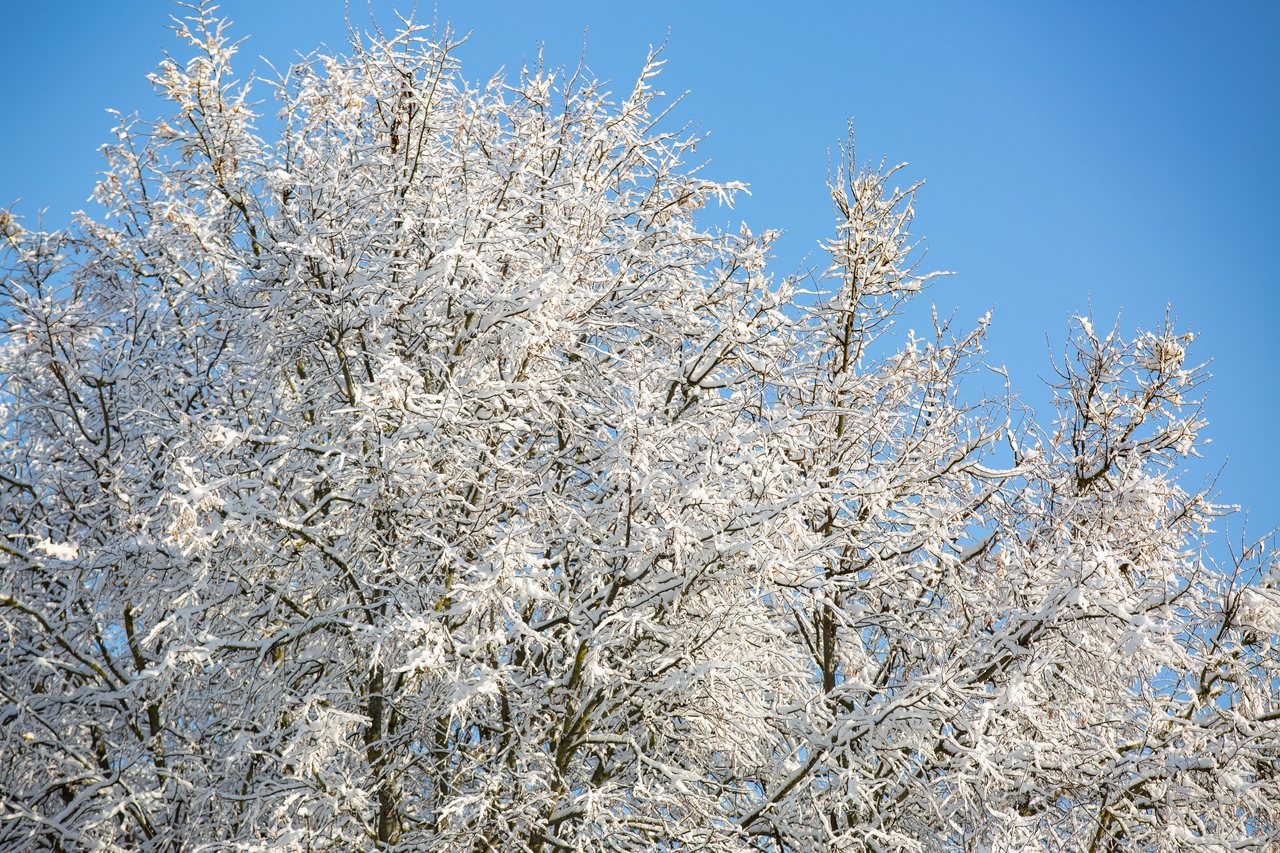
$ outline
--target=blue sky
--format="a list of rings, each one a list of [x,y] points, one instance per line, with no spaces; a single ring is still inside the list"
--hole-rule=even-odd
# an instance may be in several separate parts
[[[829,153],[856,116],[858,156],[910,162],[907,179],[928,179],[918,201],[917,232],[928,240],[930,267],[957,271],[927,296],[966,325],[993,310],[992,360],[1004,362],[1028,403],[1043,404],[1050,346],[1059,354],[1069,313],[1092,308],[1097,323],[1108,323],[1121,309],[1124,332],[1162,321],[1167,303],[1180,324],[1203,333],[1193,354],[1214,359],[1206,409],[1212,441],[1192,475],[1210,476],[1229,458],[1217,485],[1223,500],[1250,507],[1252,533],[1280,524],[1280,455],[1275,434],[1280,416],[1280,271],[1280,47],[1280,3],[1036,3],[466,2],[439,0],[438,15],[471,36],[460,52],[465,76],[478,81],[504,66],[513,72],[542,46],[549,64],[575,64],[583,49],[594,73],[628,89],[650,45],[667,41],[661,89],[689,94],[677,114],[713,132],[705,146],[709,178],[747,181],[753,193],[723,220],[787,231],[778,246],[779,272],[793,271],[831,229],[825,183]],[[162,111],[144,78],[165,49],[181,50],[164,27],[176,7],[167,0],[0,2],[0,203],[33,220],[41,207],[50,226],[66,224],[70,211],[85,206],[111,125],[107,107],[153,117]],[[227,0],[220,5],[243,37],[241,72],[266,71],[260,55],[280,64],[323,43],[339,50],[346,43],[343,0]],[[382,23],[394,24],[389,1],[373,0]],[[355,0],[351,19],[368,22],[366,2]],[[419,17],[437,13],[424,1]]]

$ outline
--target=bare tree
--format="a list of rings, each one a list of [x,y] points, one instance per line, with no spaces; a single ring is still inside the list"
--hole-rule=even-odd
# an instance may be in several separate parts
[[[704,180],[685,162],[696,139],[663,125],[652,55],[632,91],[616,102],[590,76],[537,69],[475,89],[460,77],[450,36],[414,27],[353,42],[348,56],[317,54],[278,77],[279,133],[266,137],[222,23],[204,7],[178,27],[194,58],[165,61],[153,77],[175,114],[151,125],[122,119],[97,196],[109,215],[54,234],[28,230],[6,213],[0,308],[0,848],[6,850],[941,851],[1267,850],[1280,838],[1280,565],[1260,544],[1224,572],[1203,555],[1208,526],[1224,511],[1178,477],[1202,424],[1196,394],[1206,375],[1171,322],[1130,339],[1075,321],[1045,425],[963,383],[987,363],[984,319],[970,332],[945,322],[897,347],[880,333],[928,281],[910,233],[915,191],[847,156],[831,183],[836,224],[816,286],[768,274],[769,235],[706,229],[696,213],[741,189]]]

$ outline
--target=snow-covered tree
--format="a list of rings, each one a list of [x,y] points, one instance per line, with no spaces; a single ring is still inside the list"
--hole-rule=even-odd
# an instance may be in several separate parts
[[[122,118],[97,195],[108,215],[48,234],[0,214],[0,850],[669,851],[1266,851],[1280,842],[1280,564],[1260,545],[1223,569],[1203,551],[1210,523],[1224,511],[1178,476],[1202,426],[1196,391],[1206,377],[1171,322],[1129,339],[1077,319],[1057,371],[1056,410],[1039,420],[965,377],[994,370],[983,348],[986,319],[967,332],[945,322],[899,343],[881,333],[928,281],[910,233],[914,190],[848,156],[831,182],[836,219],[826,269],[806,278],[769,275],[770,235],[708,229],[698,210],[730,203],[738,186],[705,181],[688,162],[695,138],[664,128],[652,56],[628,95],[614,99],[586,74],[533,69],[474,88],[460,75],[449,36],[411,27],[292,65],[272,85],[280,108],[269,135],[220,21],[203,7],[178,27],[194,58],[165,61],[154,76],[174,115],[150,125]]]

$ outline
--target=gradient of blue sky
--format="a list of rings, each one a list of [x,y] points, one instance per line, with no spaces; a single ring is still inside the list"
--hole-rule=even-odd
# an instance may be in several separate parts
[[[1179,323],[1203,332],[1194,354],[1214,360],[1207,411],[1213,441],[1195,475],[1210,475],[1230,456],[1218,485],[1224,500],[1250,506],[1254,533],[1280,523],[1280,334],[1280,273],[1276,272],[1280,215],[1280,3],[1032,3],[472,2],[439,0],[438,16],[472,37],[459,51],[467,78],[479,81],[504,66],[514,73],[540,46],[550,64],[576,64],[585,40],[587,65],[627,89],[651,44],[667,42],[661,89],[690,93],[676,113],[714,132],[705,145],[709,177],[747,181],[753,194],[722,220],[784,229],[778,271],[791,272],[831,228],[824,186],[829,153],[856,115],[858,156],[910,161],[907,178],[929,180],[919,199],[918,232],[928,239],[930,266],[958,271],[928,296],[966,325],[993,309],[991,347],[1029,403],[1043,404],[1049,340],[1059,353],[1068,314],[1092,306],[1096,321],[1106,324],[1123,307],[1122,329],[1158,323],[1170,302]],[[54,227],[85,204],[100,165],[95,148],[109,138],[108,107],[152,117],[162,110],[144,79],[165,48],[183,54],[164,27],[175,7],[169,0],[0,2],[0,202],[33,220],[42,206]],[[243,37],[241,71],[268,70],[259,55],[281,64],[324,43],[341,50],[346,38],[343,0],[226,0],[220,5]],[[392,2],[373,1],[380,22],[393,25]],[[352,2],[354,23],[368,22],[366,3]],[[424,1],[418,17],[436,14]]]

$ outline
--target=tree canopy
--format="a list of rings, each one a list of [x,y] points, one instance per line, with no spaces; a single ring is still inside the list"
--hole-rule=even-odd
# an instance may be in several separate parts
[[[823,269],[785,277],[769,272],[771,234],[708,228],[703,207],[729,204],[741,186],[704,180],[690,160],[696,137],[665,125],[653,55],[630,92],[615,98],[587,73],[533,67],[477,88],[461,75],[449,34],[415,27],[354,39],[346,55],[314,54],[269,82],[280,113],[271,119],[232,70],[234,42],[206,7],[178,25],[193,58],[163,61],[153,78],[174,114],[153,124],[122,118],[96,196],[108,214],[49,234],[0,213],[0,844],[4,850],[933,851],[1266,851],[1280,839],[1280,567],[1264,541],[1224,567],[1206,558],[1206,535],[1224,509],[1180,472],[1204,425],[1197,399],[1207,374],[1172,321],[1132,336],[1073,321],[1047,413],[977,390],[1001,372],[984,350],[985,317],[969,330],[938,318],[925,336],[888,337],[889,323],[930,281],[910,231],[916,187],[847,153],[830,180],[835,219]]]

